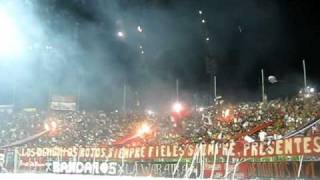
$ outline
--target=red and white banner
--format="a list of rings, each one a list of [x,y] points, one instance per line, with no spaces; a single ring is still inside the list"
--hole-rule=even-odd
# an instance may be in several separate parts
[[[129,147],[107,146],[109,147],[59,147],[37,148],[20,148],[16,151],[20,157],[60,157],[73,158],[75,157],[80,158],[113,159],[117,160],[126,159],[136,160],[145,159],[170,158],[178,158],[181,156],[185,158],[192,158],[199,147],[194,144],[186,144],[184,148],[180,148],[177,144],[172,144],[168,145],[152,145]],[[240,142],[232,142],[215,145],[213,144],[202,144],[202,151],[206,157],[213,157],[215,153],[217,157],[226,156],[242,158],[251,157],[289,156],[305,155],[320,156],[320,136],[307,136],[305,137],[295,137],[273,141],[270,146],[265,142],[256,142],[252,143]]]

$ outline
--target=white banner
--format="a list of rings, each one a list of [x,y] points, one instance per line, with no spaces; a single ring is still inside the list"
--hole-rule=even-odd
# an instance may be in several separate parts
[[[118,163],[114,162],[64,162],[54,161],[56,162],[48,163],[47,166],[47,171],[50,172],[56,173],[79,174],[96,174],[113,175],[117,175],[117,172],[119,167]]]
[[[50,108],[53,110],[58,110],[75,111],[76,109],[76,98],[72,96],[53,96],[50,104]]]
[[[0,105],[0,112],[3,112],[12,113],[14,106],[12,105]]]

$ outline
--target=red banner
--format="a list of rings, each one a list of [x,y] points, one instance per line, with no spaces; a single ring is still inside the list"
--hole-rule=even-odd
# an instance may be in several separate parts
[[[232,142],[220,144],[203,144],[199,145],[191,144],[185,145],[183,149],[177,145],[156,145],[150,146],[128,147],[73,147],[67,148],[61,147],[39,148],[22,148],[17,150],[18,155],[21,157],[70,157],[85,158],[120,159],[145,159],[168,158],[180,158],[178,157],[191,158],[196,152],[200,152],[208,157],[213,157],[215,153],[217,157],[221,156],[240,157],[258,157],[281,156],[311,155],[316,156],[320,155],[320,136],[312,136],[310,137],[297,137],[274,141],[269,145],[265,142],[256,142],[252,143],[238,142]]]

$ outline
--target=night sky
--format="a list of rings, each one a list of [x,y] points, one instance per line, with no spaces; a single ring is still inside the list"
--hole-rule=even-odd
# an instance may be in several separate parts
[[[102,109],[113,110],[121,107],[122,101],[123,84],[127,84],[128,105],[133,107],[138,98],[145,107],[161,108],[175,100],[175,81],[179,78],[181,99],[205,104],[208,98],[210,78],[206,66],[208,59],[215,64],[213,70],[217,77],[217,92],[230,102],[256,101],[261,99],[261,84],[260,69],[264,68],[266,77],[273,74],[280,81],[276,84],[266,84],[269,98],[285,98],[296,94],[303,86],[302,59],[306,61],[308,81],[309,86],[319,87],[319,74],[318,69],[320,30],[318,7],[315,0],[178,0],[38,0],[18,1],[14,0],[10,7],[16,10],[13,16],[18,20],[18,26],[25,38],[28,46],[33,46],[32,50],[23,56],[8,58],[14,60],[3,63],[8,57],[1,56],[0,73],[1,77],[0,102],[6,104],[12,102],[12,89],[15,89],[15,104],[22,106],[46,107],[48,94],[81,94],[81,107],[87,109]],[[123,37],[116,36],[119,31],[124,33]],[[142,32],[137,31],[137,26],[141,26]],[[205,23],[200,22],[204,19]]]

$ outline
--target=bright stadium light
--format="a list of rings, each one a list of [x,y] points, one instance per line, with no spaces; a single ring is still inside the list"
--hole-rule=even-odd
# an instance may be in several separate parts
[[[199,10],[198,12],[200,15],[203,14],[202,10]]]
[[[204,19],[201,20],[202,23],[206,23],[206,20]]]
[[[177,113],[180,113],[182,111],[183,107],[181,103],[177,102],[173,104],[173,111]]]
[[[21,52],[23,48],[22,49],[23,43],[22,38],[20,34],[19,29],[12,18],[9,13],[8,13],[4,10],[0,8],[0,56],[5,56],[16,55],[16,54]]]

